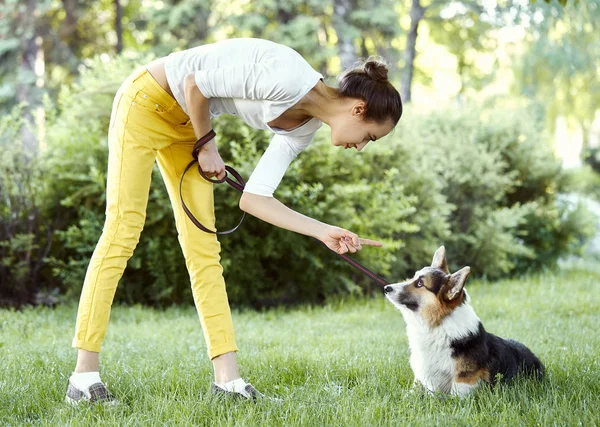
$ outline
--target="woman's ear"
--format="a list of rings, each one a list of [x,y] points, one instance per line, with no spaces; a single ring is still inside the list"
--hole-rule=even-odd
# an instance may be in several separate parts
[[[363,119],[366,113],[366,104],[363,100],[358,100],[354,105],[352,109],[352,115],[355,116],[359,116]]]

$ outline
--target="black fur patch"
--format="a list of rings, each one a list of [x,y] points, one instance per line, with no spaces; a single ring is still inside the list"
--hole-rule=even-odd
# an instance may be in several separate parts
[[[398,297],[398,302],[413,311],[417,311],[419,307],[419,305],[418,300],[417,300],[413,298],[409,295],[402,293],[400,293]]]
[[[447,280],[447,276],[442,270],[438,269],[432,269],[430,276],[430,287],[427,288],[432,292],[437,295],[441,289],[445,284]]]
[[[480,321],[478,331],[460,339],[451,341],[452,357],[456,358],[460,357],[470,360],[477,369],[486,369],[490,374],[491,383],[495,382],[497,374],[501,374],[502,380],[509,380],[519,373],[533,374],[540,377],[544,374],[544,367],[538,358],[524,345],[514,340],[503,339],[492,334],[487,333]]]

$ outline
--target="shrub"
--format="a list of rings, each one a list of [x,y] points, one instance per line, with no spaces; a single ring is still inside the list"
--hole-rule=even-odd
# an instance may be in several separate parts
[[[585,215],[582,207],[574,210],[557,201],[557,194],[564,190],[567,180],[554,154],[536,111],[527,107],[483,107],[473,105],[462,108],[439,111],[426,116],[408,117],[402,135],[396,143],[408,146],[417,157],[440,177],[442,185],[441,192],[452,206],[452,212],[449,218],[450,235],[446,242],[454,268],[470,264],[473,274],[493,278],[512,273],[520,273],[530,269],[553,265],[560,255],[578,252],[583,243],[592,233],[590,217]]]
[[[584,160],[595,172],[600,174],[600,147],[592,147],[587,149],[581,154]]]
[[[55,284],[46,262],[46,257],[52,248],[54,231],[61,226],[61,218],[49,209],[52,205],[48,190],[51,185],[46,179],[38,157],[25,148],[21,138],[21,133],[24,127],[29,125],[22,117],[23,106],[18,106],[0,119],[0,193],[1,197],[0,208],[0,307],[11,306],[18,307],[26,302],[54,304],[57,300],[52,289]],[[50,292],[44,293],[44,288]]]
[[[492,108],[473,105],[425,114],[408,111],[393,135],[369,145],[362,153],[331,147],[327,126],[320,130],[312,145],[292,163],[275,195],[285,204],[302,213],[322,221],[350,229],[361,236],[384,241],[384,248],[366,248],[354,257],[389,280],[398,280],[429,263],[437,246],[446,244],[452,269],[470,264],[474,275],[494,278],[551,265],[562,255],[576,252],[592,231],[591,222],[582,209],[556,200],[565,187],[565,176],[554,156],[535,113],[526,108]],[[95,62],[77,84],[63,89],[55,106],[48,106],[47,147],[38,169],[45,185],[43,218],[61,218],[50,253],[43,262],[53,270],[31,286],[40,288],[57,282],[63,295],[78,298],[89,260],[102,230],[104,220],[107,155],[106,131],[114,92],[126,75],[144,60],[122,58],[113,63]],[[319,302],[336,293],[365,293],[379,288],[312,239],[271,226],[250,216],[243,227],[232,235],[220,237],[229,298],[233,304],[260,306],[283,303]],[[179,244],[169,199],[156,166],[153,175],[145,228],[118,288],[115,300],[162,306],[192,302],[189,279]],[[266,132],[251,129],[237,119],[225,116],[214,121],[219,149],[224,160],[248,177],[271,138]],[[239,218],[238,193],[222,184],[214,187],[218,228],[231,227]],[[33,246],[30,239],[12,239],[12,243]],[[10,249],[19,257],[24,253]]]

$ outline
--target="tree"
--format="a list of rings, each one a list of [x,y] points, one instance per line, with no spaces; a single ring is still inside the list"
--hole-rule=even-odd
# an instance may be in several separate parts
[[[600,68],[600,5],[593,1],[582,1],[575,4],[568,4],[564,7],[555,2],[549,3],[537,3],[531,6],[531,19],[533,23],[528,34],[527,48],[522,56],[518,58],[515,68],[516,81],[514,89],[519,93],[533,98],[546,107],[546,114],[549,125],[552,129],[557,116],[563,116],[581,126],[584,134],[584,145],[587,141],[587,134],[600,106],[600,82],[598,75]]]
[[[406,44],[404,52],[404,71],[402,76],[400,93],[404,103],[410,103],[411,99],[411,90],[414,68],[414,63],[416,55],[416,45],[419,25],[425,14],[427,8],[422,6],[421,0],[411,0],[410,17],[410,26],[408,31]]]
[[[357,5],[355,0],[333,0],[333,24],[337,37],[337,48],[340,59],[342,69],[348,68],[358,60],[354,44],[354,40],[361,34],[350,22],[351,13],[355,10]]]
[[[123,49],[123,38],[122,21],[123,15],[122,8],[119,0],[114,0],[115,8],[115,29],[117,41],[116,46],[116,51],[119,55]]]
[[[493,41],[496,36],[491,32],[507,25],[511,25],[520,21],[523,13],[523,7],[511,0],[499,0],[492,5],[482,0],[461,0],[449,2],[444,0],[411,0],[410,9],[410,24],[408,29],[404,53],[404,70],[402,78],[401,93],[404,102],[411,102],[411,88],[415,71],[415,59],[418,53],[416,49],[419,27],[426,23],[433,39],[447,48],[449,52],[456,56],[458,65],[457,71],[461,78],[462,85],[461,92],[468,80],[480,85],[490,80],[493,76],[478,72],[473,60],[473,53],[489,51],[495,47]]]

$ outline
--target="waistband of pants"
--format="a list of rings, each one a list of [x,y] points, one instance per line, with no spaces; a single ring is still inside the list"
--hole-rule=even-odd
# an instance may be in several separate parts
[[[181,124],[185,123],[189,120],[189,116],[185,113],[179,104],[154,78],[145,67],[141,67],[133,72],[128,79],[130,88],[141,92],[154,102],[162,107],[164,111],[161,115],[163,118],[175,124]]]

